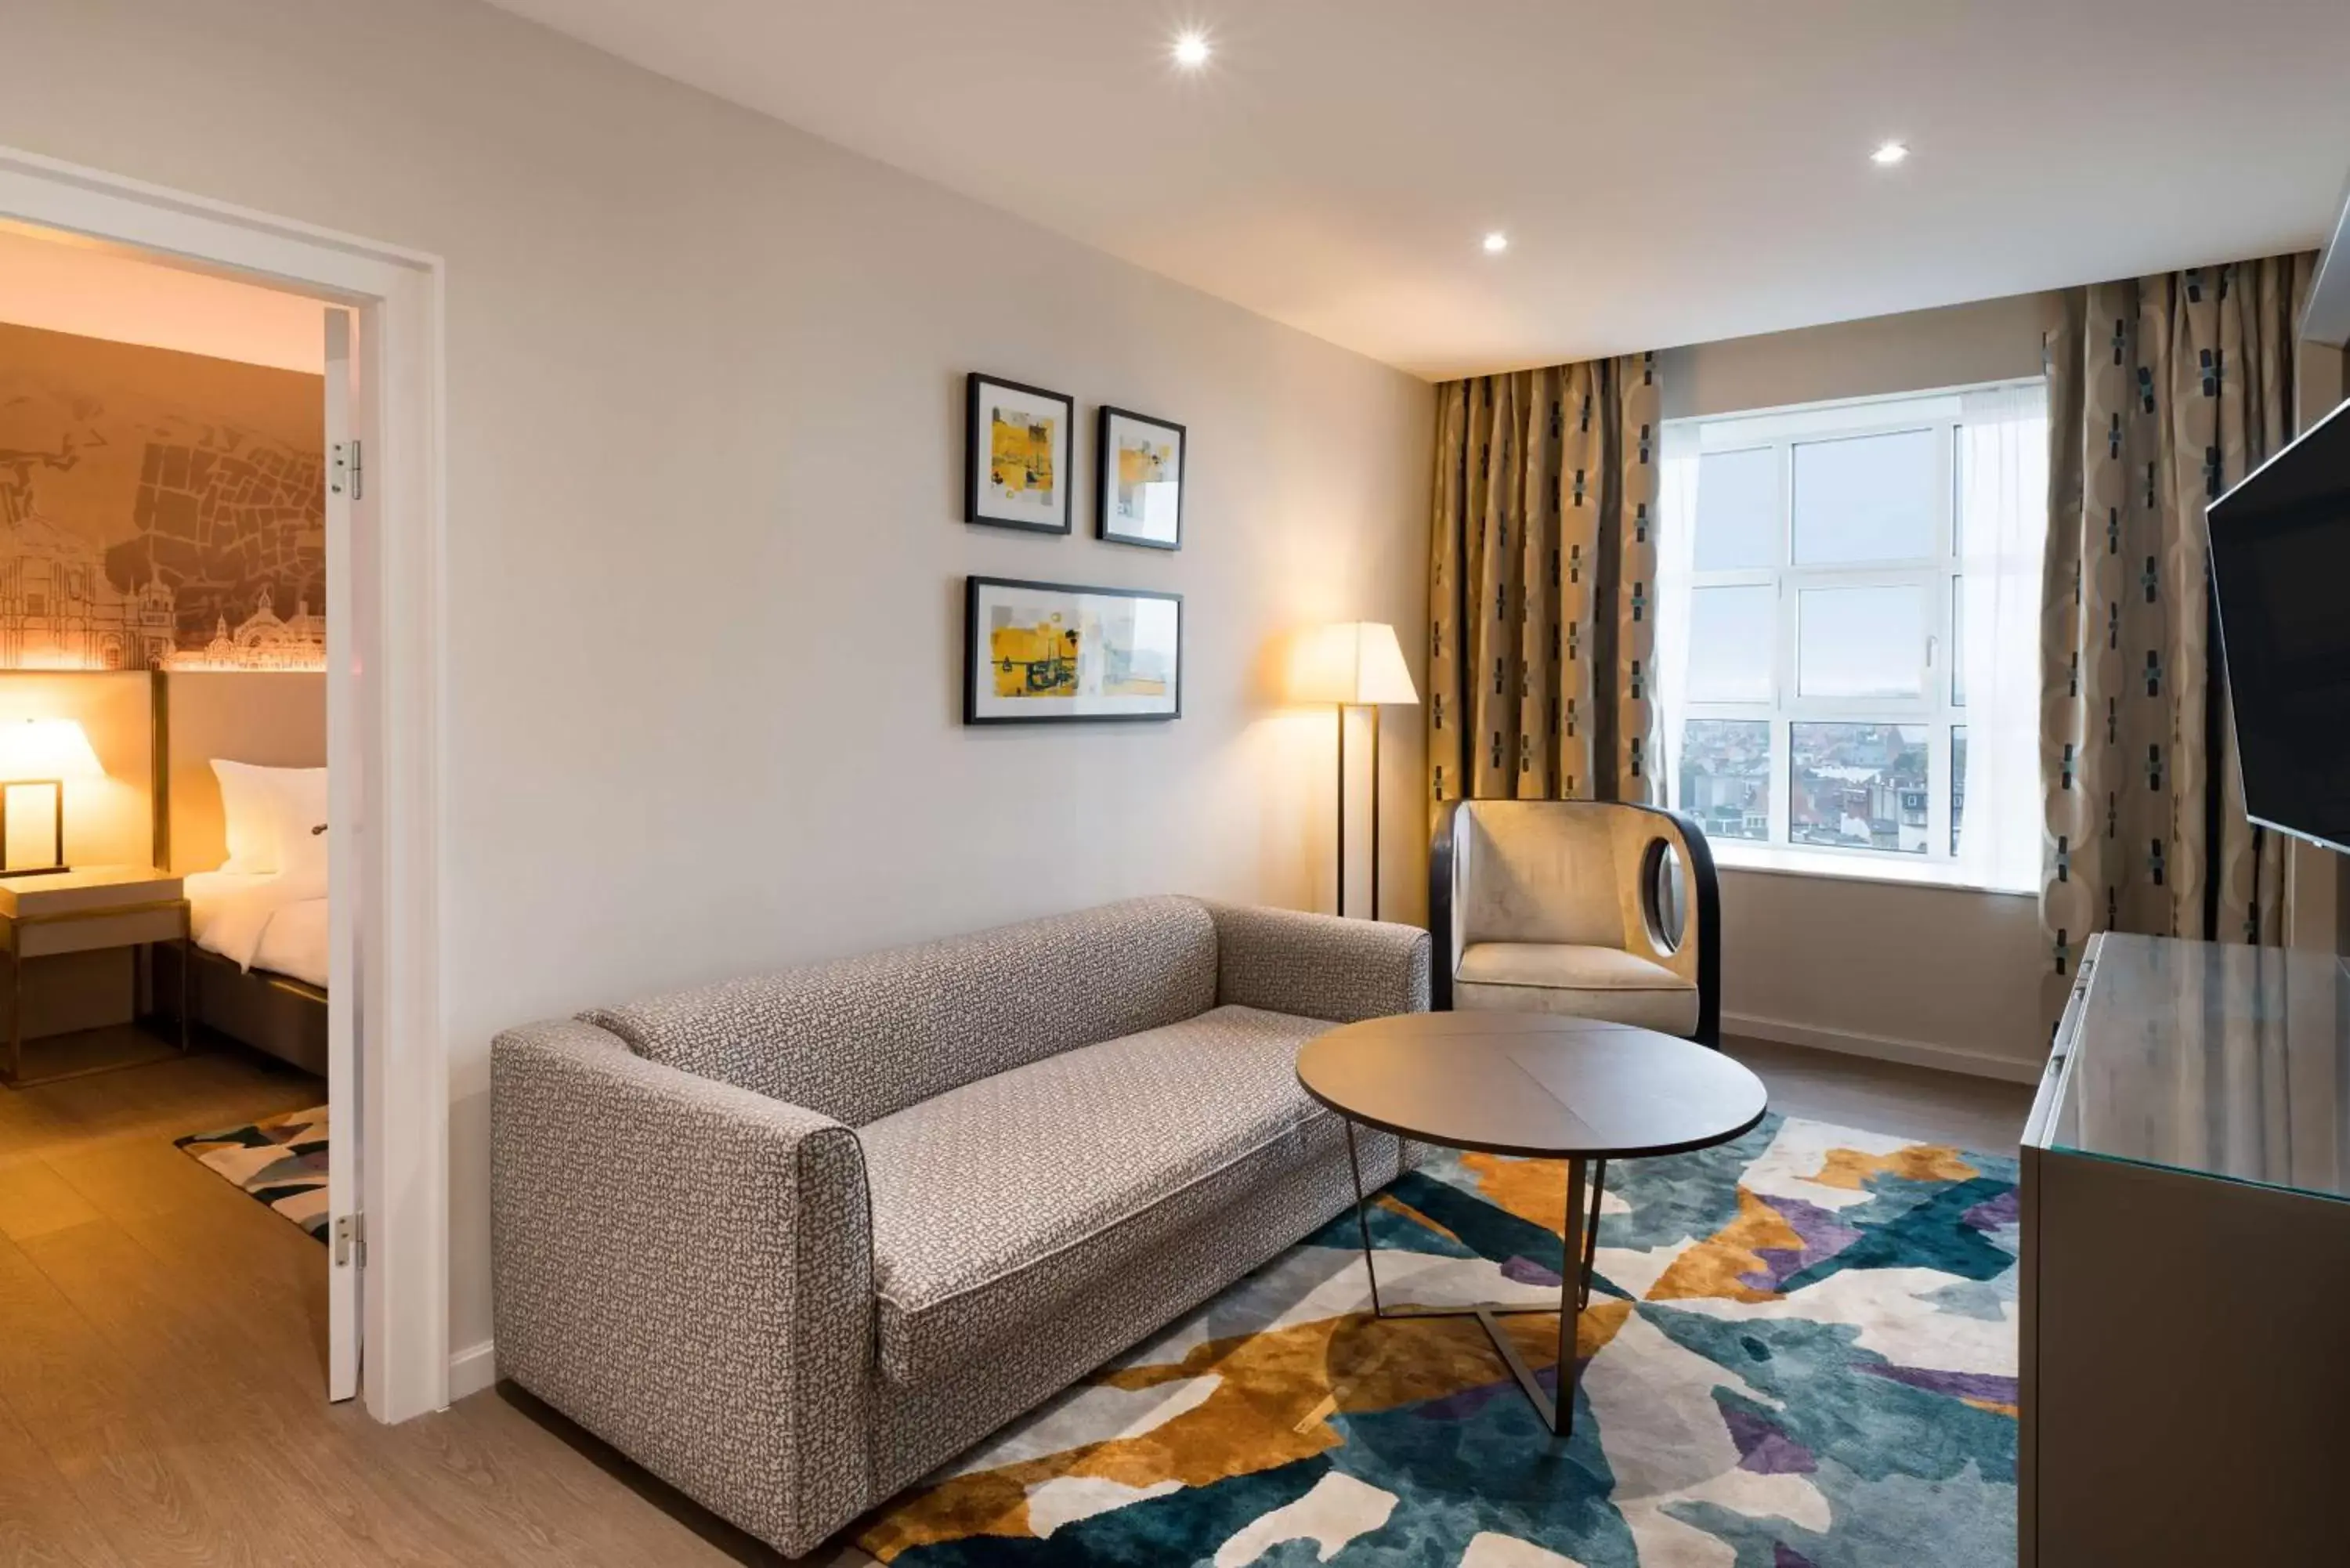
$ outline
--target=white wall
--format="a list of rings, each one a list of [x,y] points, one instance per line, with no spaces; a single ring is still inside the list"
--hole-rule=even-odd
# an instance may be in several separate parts
[[[645,990],[1175,888],[1308,908],[1328,898],[1329,715],[1281,710],[1263,688],[1263,650],[1279,631],[1318,618],[1421,620],[1432,394],[1419,382],[463,0],[32,0],[11,7],[0,141],[443,255],[447,263],[449,521],[447,1002],[453,1045],[452,1335],[461,1351],[487,1334],[486,1045],[499,1027]],[[957,723],[961,576],[970,572],[1180,589],[1191,615],[1184,719],[1172,724],[974,732]],[[962,373],[974,368],[1075,393],[1088,447],[1091,405],[1109,400],[1190,425],[1186,549],[1172,556],[1118,547],[1075,539],[968,529],[959,521]],[[1390,818],[1392,910],[1419,913],[1422,846]],[[1390,802],[1419,795],[1419,727],[1394,722],[1386,757]]]
[[[2045,955],[2035,897],[1726,869],[1722,880],[1725,1031],[2028,1080],[2036,1075],[2047,1044],[2037,998]],[[1959,385],[2041,374],[2043,296],[2025,296],[1668,350],[1662,357],[1664,411],[1668,419]]]
[[[2047,1050],[2047,1029],[2040,1015],[2040,979],[2047,956],[2036,897],[1726,868],[1721,882],[1725,1032],[2023,1081],[2036,1077]]]

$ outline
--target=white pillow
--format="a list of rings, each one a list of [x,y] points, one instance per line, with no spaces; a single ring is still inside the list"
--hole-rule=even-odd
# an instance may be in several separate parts
[[[327,770],[323,768],[277,768],[215,759],[211,763],[221,787],[229,857],[221,870],[244,874],[271,874],[292,870],[324,880],[326,835],[312,831],[327,821]]]
[[[220,869],[229,873],[258,874],[276,871],[278,838],[273,774],[280,771],[217,758],[211,761],[222,794],[228,858]]]

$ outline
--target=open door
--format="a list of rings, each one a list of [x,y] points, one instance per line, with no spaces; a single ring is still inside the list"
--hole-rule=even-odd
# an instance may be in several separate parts
[[[358,723],[352,587],[355,509],[365,483],[363,455],[354,436],[356,400],[362,394],[355,354],[354,315],[333,307],[325,312],[325,435],[329,469],[325,519],[328,556],[327,628],[329,875],[328,1096],[328,1394],[331,1401],[348,1400],[359,1393],[365,1251],[360,1186],[361,1076],[359,1071],[359,985],[355,921],[360,894],[357,848],[363,782],[344,761],[354,753]]]

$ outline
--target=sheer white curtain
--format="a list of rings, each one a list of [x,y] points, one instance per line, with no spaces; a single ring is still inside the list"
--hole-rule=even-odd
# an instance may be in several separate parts
[[[2041,591],[2047,503],[2047,402],[2044,384],[2033,384],[1968,392],[1963,400],[1957,445],[1959,473],[1958,548],[1962,573],[1954,637],[1965,693],[1964,810],[1957,855],[1964,879],[1992,888],[2027,889],[2038,886],[2043,851],[2038,748]]]
[[[1661,804],[1673,800],[1682,753],[1682,719],[1690,650],[1690,632],[1700,448],[1700,428],[1694,421],[1664,425],[1659,500],[1657,647],[1652,683],[1659,713],[1662,714],[1661,760],[1655,799]]]

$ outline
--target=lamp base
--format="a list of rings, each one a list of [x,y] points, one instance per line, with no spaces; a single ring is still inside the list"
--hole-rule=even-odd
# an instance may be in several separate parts
[[[63,827],[63,780],[19,780],[0,784],[0,877],[59,874],[71,869],[66,859],[66,842]],[[23,811],[16,799],[21,791],[48,790],[47,824],[40,824],[36,816]],[[12,854],[21,854],[29,860],[45,852],[50,857],[49,864],[16,868],[7,865]]]

